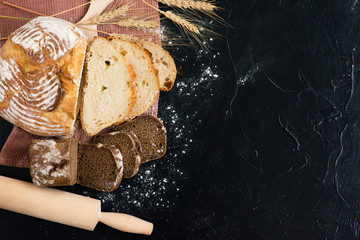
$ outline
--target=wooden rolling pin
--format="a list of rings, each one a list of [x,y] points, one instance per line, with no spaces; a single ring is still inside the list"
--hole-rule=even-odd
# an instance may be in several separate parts
[[[153,228],[153,224],[127,214],[106,212],[101,212],[101,204],[100,200],[95,199],[59,190],[51,188],[38,187],[31,183],[9,178],[0,175],[0,208],[63,224],[93,231],[99,221],[118,230],[133,233],[151,235]]]

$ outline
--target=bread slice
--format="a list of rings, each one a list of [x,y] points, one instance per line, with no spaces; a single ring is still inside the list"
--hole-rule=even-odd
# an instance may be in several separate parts
[[[120,150],[121,154],[122,153],[124,165],[124,171],[123,178],[130,178],[138,173],[141,161],[140,152],[141,154],[141,146],[139,141],[135,135],[132,132],[118,131],[104,134],[97,135],[94,140],[96,143],[100,143],[108,145],[113,145]]]
[[[141,162],[144,163],[156,159],[161,158],[166,152],[166,130],[162,122],[157,118],[151,115],[141,115],[130,121],[114,127],[115,131],[132,131],[138,138],[140,142],[142,150],[141,158]]]
[[[92,136],[96,134],[106,127],[123,122],[132,110],[136,102],[135,87],[135,77],[133,69],[119,53],[111,45],[106,39],[99,37],[95,37],[89,44],[86,58],[84,84],[82,92],[81,107],[80,111],[82,127],[86,134]]]
[[[77,183],[83,186],[96,189],[96,190],[108,192],[113,191],[118,188],[123,176],[123,160],[122,155],[118,149],[112,146],[106,146],[102,144],[97,144],[87,143],[85,144],[80,144],[78,151],[78,164]]]
[[[29,154],[30,164],[29,168],[33,183],[39,186],[67,186],[76,184],[77,174],[77,157],[78,141],[74,139],[38,139],[30,141],[29,150]]]
[[[138,43],[141,47],[148,51],[151,55],[152,61],[156,70],[158,71],[158,74],[160,86],[160,90],[165,91],[169,91],[173,88],[175,81],[177,73],[177,71],[175,63],[173,59],[169,53],[160,46],[150,42],[144,41]]]
[[[120,53],[121,53],[129,64],[131,64],[134,69],[136,76],[135,80],[136,84],[136,89],[137,101],[133,109],[128,118],[131,119],[143,113],[147,110],[154,104],[158,97],[159,93],[159,80],[155,69],[151,59],[149,53],[134,43],[120,40],[116,38],[112,37],[109,40],[113,47]]]

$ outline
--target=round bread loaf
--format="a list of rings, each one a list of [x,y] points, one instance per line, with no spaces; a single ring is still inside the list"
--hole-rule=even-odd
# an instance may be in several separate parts
[[[2,48],[0,54],[0,116],[12,123],[35,135],[48,136],[68,136],[73,133],[74,125],[78,110],[78,98],[82,71],[87,42],[87,37],[77,28],[72,24],[64,20],[50,17],[38,17],[19,28],[12,33]]]

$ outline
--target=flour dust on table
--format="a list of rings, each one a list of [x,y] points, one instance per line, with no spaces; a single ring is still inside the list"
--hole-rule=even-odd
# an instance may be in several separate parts
[[[82,193],[102,200],[103,209],[110,211],[120,211],[125,210],[132,213],[141,212],[149,212],[170,211],[178,204],[177,200],[182,193],[183,184],[191,174],[187,168],[184,159],[197,155],[196,150],[202,143],[202,139],[196,139],[196,132],[200,131],[203,123],[202,117],[203,113],[209,111],[214,103],[221,97],[221,83],[223,73],[216,64],[217,58],[222,55],[219,52],[209,53],[203,50],[199,50],[194,61],[185,53],[182,59],[177,59],[179,74],[184,76],[179,77],[170,93],[161,93],[159,105],[159,117],[163,122],[167,130],[167,151],[164,157],[155,161],[146,163],[141,165],[139,172],[136,176],[130,179],[124,179],[116,192],[107,193],[103,192],[94,192],[86,190]],[[189,62],[193,62],[194,67],[199,70],[196,74],[187,76],[185,69]],[[192,113],[183,109],[191,107],[194,109]],[[173,51],[183,51],[179,48]]]

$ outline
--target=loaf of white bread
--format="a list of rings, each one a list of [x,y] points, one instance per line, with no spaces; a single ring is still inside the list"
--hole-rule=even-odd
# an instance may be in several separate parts
[[[170,55],[160,47],[146,42],[138,44],[120,40],[116,38],[105,39],[97,36],[88,45],[86,36],[72,24],[64,20],[50,17],[38,17],[18,29],[10,35],[0,52],[0,116],[12,123],[35,135],[60,137],[73,135],[75,122],[80,108],[80,117],[82,128],[87,135],[93,136],[109,126],[116,125],[142,114],[152,106],[158,98],[160,90],[168,91],[173,87],[176,75],[176,67]],[[85,61],[84,74],[82,73]]]
[[[78,112],[77,105],[84,59],[87,43],[87,37],[77,28],[72,24],[64,20],[50,17],[38,17],[19,28],[11,34],[1,50],[0,57],[0,116],[12,123],[35,135],[48,136],[68,136],[72,134],[76,117]]]

